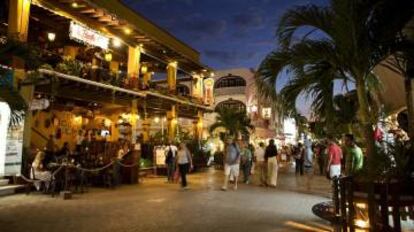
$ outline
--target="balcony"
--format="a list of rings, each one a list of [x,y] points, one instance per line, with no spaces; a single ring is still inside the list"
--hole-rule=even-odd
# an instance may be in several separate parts
[[[229,87],[215,88],[215,94],[216,98],[218,96],[230,95],[245,94],[246,86],[237,86],[235,87]]]

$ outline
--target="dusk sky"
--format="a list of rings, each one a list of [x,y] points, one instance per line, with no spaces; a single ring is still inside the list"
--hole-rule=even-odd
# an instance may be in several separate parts
[[[310,1],[300,0],[122,0],[128,5],[158,25],[167,30],[181,40],[193,47],[201,53],[202,62],[215,69],[232,68],[238,67],[257,68],[260,62],[268,52],[275,48],[275,27],[282,13],[290,7],[297,5],[303,5],[311,2],[319,5],[323,0],[314,0]]]
[[[202,62],[216,70],[243,67],[256,69],[265,56],[276,47],[275,32],[276,26],[283,13],[289,8],[310,3],[321,5],[327,0],[138,0],[122,0],[128,5],[144,16],[171,33],[181,40],[200,52]],[[309,102],[303,95],[297,103],[300,113],[310,115]],[[283,76],[277,84],[279,90],[286,82],[287,78]]]

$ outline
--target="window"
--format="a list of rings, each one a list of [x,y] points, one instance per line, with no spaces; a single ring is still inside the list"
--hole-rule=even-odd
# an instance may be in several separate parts
[[[244,103],[240,101],[236,100],[234,100],[230,99],[219,103],[216,107],[216,111],[218,111],[224,108],[226,109],[230,109],[241,112],[242,111],[246,111],[246,107]]]
[[[184,96],[188,96],[190,95],[190,91],[189,87],[188,87],[185,85],[178,85],[176,89],[177,89],[178,96],[179,95]]]
[[[230,74],[228,76],[224,77],[222,77],[216,82],[215,87],[216,88],[237,87],[242,86],[246,86],[246,82],[242,77],[238,76],[234,76]]]

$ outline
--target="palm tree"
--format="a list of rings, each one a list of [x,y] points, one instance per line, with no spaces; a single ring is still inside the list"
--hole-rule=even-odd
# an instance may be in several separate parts
[[[245,111],[239,111],[231,109],[223,108],[217,111],[216,122],[210,126],[210,132],[212,132],[219,128],[225,129],[228,135],[233,137],[237,137],[240,135],[247,137],[254,128],[249,117],[247,116]]]
[[[256,83],[262,94],[266,97],[275,100],[282,96],[279,102],[284,100],[286,94],[278,94],[275,87],[277,79],[284,70],[289,70],[293,82],[307,82],[306,87],[300,91],[297,89],[289,95],[298,95],[304,91],[310,91],[315,93],[313,105],[315,109],[328,112],[333,109],[329,102],[333,95],[328,89],[335,80],[352,81],[356,89],[359,108],[358,119],[365,137],[369,159],[371,159],[374,148],[373,131],[373,123],[376,119],[368,102],[368,96],[372,89],[368,88],[368,82],[376,78],[372,72],[373,68],[393,53],[398,41],[396,37],[412,16],[413,1],[397,0],[346,0],[330,0],[328,6],[318,6],[311,4],[304,6],[299,6],[289,10],[282,16],[276,32],[279,43],[279,49],[269,54],[264,60],[260,66]],[[299,39],[295,38],[298,33],[302,33]],[[389,18],[390,10],[394,16]],[[321,86],[317,84],[327,83]],[[290,102],[293,98],[287,98]],[[293,103],[283,103],[292,105]]]

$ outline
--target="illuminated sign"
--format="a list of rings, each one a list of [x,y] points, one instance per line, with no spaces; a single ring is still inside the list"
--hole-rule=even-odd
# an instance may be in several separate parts
[[[69,36],[71,39],[79,41],[90,45],[99,47],[103,49],[108,49],[109,39],[100,33],[89,28],[71,21],[70,25],[70,29]]]

